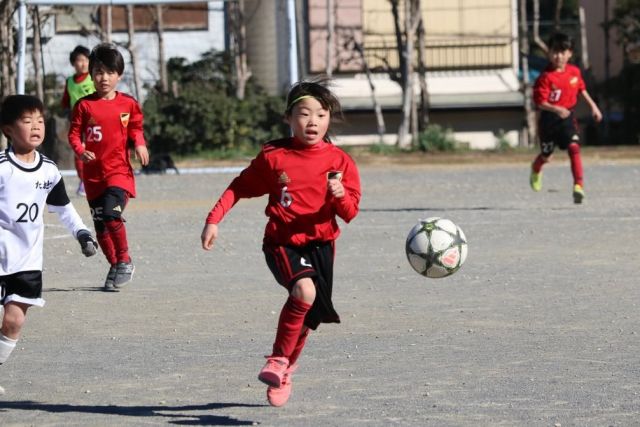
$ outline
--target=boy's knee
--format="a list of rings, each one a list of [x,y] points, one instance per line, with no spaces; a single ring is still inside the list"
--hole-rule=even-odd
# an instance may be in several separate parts
[[[124,225],[124,221],[120,218],[110,217],[105,217],[104,222],[105,229],[109,232],[110,232],[114,233],[119,231]]]
[[[26,317],[26,311],[18,307],[14,307],[13,310],[10,303],[5,306],[5,313],[3,318],[1,332],[5,335],[10,337],[14,337],[18,336],[25,321]]]
[[[315,284],[311,278],[302,278],[296,282],[293,286],[291,290],[291,295],[307,303],[312,303],[315,299],[316,293]]]
[[[576,154],[580,153],[580,146],[577,142],[573,142],[569,144],[568,148],[568,152],[571,154]]]

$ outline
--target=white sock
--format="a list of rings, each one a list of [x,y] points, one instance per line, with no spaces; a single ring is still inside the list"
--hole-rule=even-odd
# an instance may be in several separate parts
[[[16,346],[17,340],[12,339],[5,336],[4,334],[0,333],[0,365],[4,363],[8,358]]]

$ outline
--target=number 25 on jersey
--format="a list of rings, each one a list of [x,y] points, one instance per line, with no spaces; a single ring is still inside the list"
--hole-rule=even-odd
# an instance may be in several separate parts
[[[89,142],[96,143],[101,141],[103,137],[101,126],[89,126],[86,128],[85,135],[85,142]]]

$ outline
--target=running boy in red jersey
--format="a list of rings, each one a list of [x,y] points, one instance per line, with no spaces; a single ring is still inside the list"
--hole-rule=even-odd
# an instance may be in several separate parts
[[[278,283],[287,289],[289,296],[281,311],[273,349],[258,377],[263,382],[268,385],[267,398],[272,406],[284,406],[291,393],[291,378],[310,329],[315,330],[320,323],[339,323],[340,319],[332,304],[333,265],[335,250],[334,242],[340,232],[335,216],[349,223],[358,213],[361,194],[358,170],[352,159],[343,151],[331,143],[328,134],[331,119],[341,115],[341,103],[322,81],[297,83],[288,93],[285,117],[293,132],[293,137],[272,141],[265,144],[261,152],[241,174],[233,180],[209,213],[201,236],[202,246],[205,250],[211,250],[218,235],[218,225],[239,199],[270,195],[265,213],[268,217],[263,243],[263,251],[268,265]]]
[[[71,112],[79,99],[96,91],[89,72],[89,57],[90,53],[89,49],[78,44],[70,54],[69,60],[75,70],[75,74],[67,78],[61,102],[63,109]],[[75,156],[75,166],[79,180],[79,184],[76,193],[81,196],[86,196],[82,179],[83,163],[81,159]]]
[[[573,51],[573,42],[566,34],[558,33],[551,37],[548,44],[549,50],[549,64],[537,80],[534,86],[534,101],[540,111],[539,128],[541,152],[533,162],[530,177],[531,188],[535,191],[540,191],[542,187],[542,166],[550,160],[556,146],[568,150],[574,182],[573,193],[574,203],[581,204],[584,197],[583,180],[583,171],[580,153],[578,130],[573,110],[577,102],[577,95],[580,94],[590,107],[593,118],[597,122],[601,122],[602,114],[588,93],[580,71],[576,66],[569,64]]]
[[[84,161],[84,181],[88,202],[90,207],[99,244],[110,266],[104,285],[105,290],[116,291],[131,281],[134,271],[134,266],[128,252],[128,241],[122,214],[130,197],[135,197],[135,181],[127,144],[129,140],[133,141],[136,156],[144,166],[148,163],[149,157],[143,133],[143,115],[138,102],[132,97],[115,90],[124,70],[124,59],[115,46],[110,44],[100,44],[92,50],[89,60],[89,68],[96,88],[96,92],[79,100],[74,109],[69,134],[69,142],[76,155]]]

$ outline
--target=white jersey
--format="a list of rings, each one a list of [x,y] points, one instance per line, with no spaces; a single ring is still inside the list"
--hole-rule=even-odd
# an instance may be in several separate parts
[[[78,231],[87,228],[71,203],[66,192],[63,179],[55,163],[40,153],[35,152],[35,161],[29,164],[19,160],[10,148],[0,154],[0,276],[26,271],[41,271],[43,262],[43,245],[44,223],[43,212],[46,204],[50,213],[55,211],[67,229],[76,237]]]

